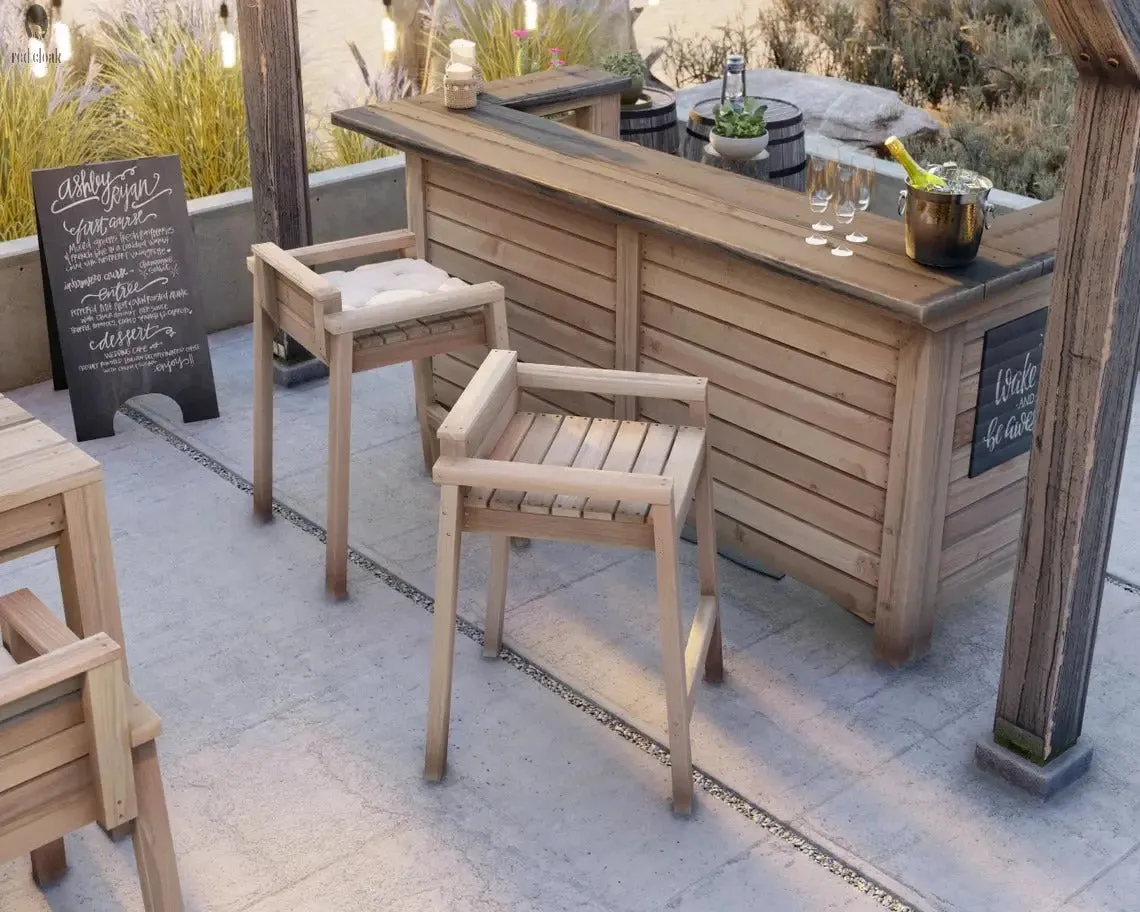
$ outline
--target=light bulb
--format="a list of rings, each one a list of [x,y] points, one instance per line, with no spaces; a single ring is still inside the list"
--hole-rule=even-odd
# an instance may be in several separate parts
[[[236,64],[236,42],[235,35],[227,29],[223,29],[219,36],[221,54],[223,67],[227,69],[233,68]]]
[[[397,50],[398,42],[397,29],[396,24],[389,14],[386,7],[381,23],[383,50],[387,53],[395,53]]]
[[[31,71],[34,77],[41,78],[47,74],[47,63],[46,48],[44,42],[38,38],[29,38],[28,45],[28,49]]]
[[[59,55],[59,61],[65,62],[71,59],[72,53],[72,44],[69,26],[62,21],[58,21],[53,24],[52,31],[53,43]]]
[[[538,7],[537,0],[525,0],[524,5],[524,12],[525,16],[524,25],[525,30],[530,31],[535,31],[538,27]]]

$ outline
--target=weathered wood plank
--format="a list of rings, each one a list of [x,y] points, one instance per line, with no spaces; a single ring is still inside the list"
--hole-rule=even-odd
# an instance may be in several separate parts
[[[711,383],[820,427],[834,434],[885,454],[890,450],[891,424],[884,418],[869,414],[835,399],[823,395],[725,357],[721,351],[714,351],[652,329],[644,329],[642,335],[643,345],[647,355],[684,373],[708,379]]]
[[[670,301],[647,295],[642,298],[642,320],[646,329],[642,334],[642,344],[652,356],[662,360],[654,348],[652,330],[659,331],[714,351],[738,361],[883,418],[892,418],[894,409],[894,386],[890,384],[756,334],[741,327],[722,322]]]
[[[896,665],[907,663],[923,655],[930,647],[938,589],[938,569],[950,472],[951,441],[965,331],[961,325],[937,334],[922,334],[901,352],[884,525],[880,580],[875,616],[875,656]]]
[[[845,332],[833,326],[816,322],[749,297],[648,262],[643,269],[643,287],[647,294],[687,307],[699,307],[701,312],[730,326],[738,326],[757,334],[888,383],[896,380],[898,354],[895,349]]]
[[[522,217],[502,207],[466,197],[428,184],[426,191],[426,207],[428,212],[498,237],[509,238],[520,245],[555,260],[571,264],[609,279],[616,278],[615,249],[577,237],[562,230],[560,226]]]
[[[563,231],[611,248],[616,247],[616,223],[561,204],[532,192],[522,191],[495,180],[485,173],[473,174],[466,170],[449,167],[441,163],[434,163],[430,173],[430,184],[449,191],[487,203],[492,202],[498,206],[523,217],[556,226]]]
[[[887,455],[835,435],[820,427],[783,413],[721,387],[709,385],[709,405],[713,415],[761,435],[780,445],[832,466],[847,474],[881,488],[887,488]],[[664,373],[685,373],[662,363],[643,357],[643,370]],[[649,407],[648,402],[642,402],[642,411]]]
[[[445,218],[430,211],[427,216],[427,235],[430,240],[464,252],[536,281],[545,283],[580,296],[607,309],[615,309],[615,282],[519,245]]]
[[[1040,393],[1029,472],[1025,531],[1021,541],[997,705],[995,739],[1044,764],[1074,745],[1080,737],[1112,526],[1140,347],[1140,191],[1135,176],[1140,165],[1140,92],[1135,83],[1140,30],[1134,6],[1107,0],[1069,5],[1047,0],[1042,6],[1070,51],[1086,41],[1094,60],[1119,46],[1129,81],[1112,83],[1083,72],[1078,79],[1058,260],[1041,367]]]

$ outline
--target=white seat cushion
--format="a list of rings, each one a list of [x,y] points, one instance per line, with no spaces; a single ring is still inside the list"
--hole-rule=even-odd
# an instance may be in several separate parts
[[[352,310],[379,304],[403,301],[443,291],[460,289],[468,285],[462,280],[451,276],[443,270],[423,260],[403,258],[384,262],[364,265],[350,272],[332,271],[323,274],[324,278],[342,290],[342,310]]]

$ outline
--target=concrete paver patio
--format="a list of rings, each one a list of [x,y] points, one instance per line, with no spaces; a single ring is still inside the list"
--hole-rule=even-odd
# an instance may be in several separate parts
[[[899,672],[873,663],[869,627],[792,579],[773,580],[721,562],[727,678],[721,688],[700,687],[693,725],[694,757],[703,774],[693,819],[673,818],[658,744],[664,740],[664,698],[657,662],[652,556],[547,542],[513,554],[506,632],[508,660],[487,663],[470,637],[458,637],[449,777],[442,787],[421,782],[437,490],[423,471],[406,367],[357,375],[354,390],[350,600],[333,604],[323,597],[325,384],[277,393],[277,496],[293,513],[261,527],[250,516],[251,334],[242,328],[211,337],[223,418],[184,426],[173,403],[148,396],[116,418],[117,437],[84,445],[104,466],[134,686],[165,720],[160,746],[183,880],[190,910],[812,910],[910,907],[926,910],[1134,910],[1140,887],[1140,676],[1140,595],[1125,585],[1107,585],[1084,736],[1095,748],[1093,770],[1076,788],[1043,805],[974,769],[971,750],[991,723],[1010,584],[1005,579],[942,611],[931,656]],[[131,852],[91,828],[69,841],[74,870],[44,897],[32,884],[24,861],[0,867],[0,910],[139,910]],[[479,626],[488,558],[486,542],[471,536],[464,545],[461,615]],[[58,607],[54,562],[40,555],[0,567],[0,592],[26,585]],[[1137,583],[1127,483],[1140,451],[1131,446],[1110,572]],[[43,385],[15,392],[14,399],[70,437],[68,397]],[[694,549],[685,545],[687,603],[696,604]]]

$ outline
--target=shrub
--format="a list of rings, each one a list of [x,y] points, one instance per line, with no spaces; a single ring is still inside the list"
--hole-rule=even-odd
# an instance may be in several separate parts
[[[683,38],[672,25],[664,41],[660,62],[666,74],[674,85],[680,87],[708,82],[722,77],[726,59],[730,54],[742,54],[751,66],[755,64],[762,39],[760,22],[748,19],[742,10],[731,20],[714,29],[711,33],[694,38]]]
[[[249,186],[250,175],[241,69],[224,69],[217,44],[218,25],[214,5],[203,0],[185,0],[159,6],[140,0],[130,0],[119,14],[100,11],[96,55],[102,66],[102,77],[116,89],[110,98],[114,112],[114,157],[127,158],[169,154],[179,154],[188,197],[200,197]]]
[[[32,169],[62,167],[102,158],[109,132],[110,121],[105,90],[97,82],[98,68],[90,65],[78,78],[69,67],[51,65],[47,76],[41,79],[33,77],[27,64],[14,60],[12,54],[27,49],[23,27],[24,3],[10,2],[0,6],[0,242],[35,233],[35,216],[30,175]]]
[[[439,13],[429,37],[431,85],[437,85],[447,59],[451,40],[463,37],[475,43],[477,58],[485,80],[489,81],[550,68],[552,61],[551,49],[560,49],[562,62],[567,65],[597,63],[609,54],[625,50],[623,26],[628,22],[627,4],[620,0],[547,0],[541,4],[538,29],[531,33],[523,32],[524,16],[522,0],[453,0]]]
[[[928,107],[947,127],[940,136],[911,139],[914,154],[934,161],[953,160],[990,176],[1000,188],[1048,199],[1062,188],[1076,74],[1067,56],[1061,51],[1033,0],[778,0],[750,21],[742,13],[709,37],[683,41],[671,32],[662,61],[677,85],[718,79],[727,53],[744,52],[751,63],[820,73],[895,90],[911,103]]]
[[[334,126],[323,137],[318,123],[309,133],[308,163],[310,172],[369,161],[397,154],[396,150],[368,138],[359,133]],[[414,80],[392,66],[381,65],[373,76],[356,43],[351,41],[348,46],[357,64],[364,88],[354,94],[342,93],[343,105],[350,107],[407,97],[416,93]]]

